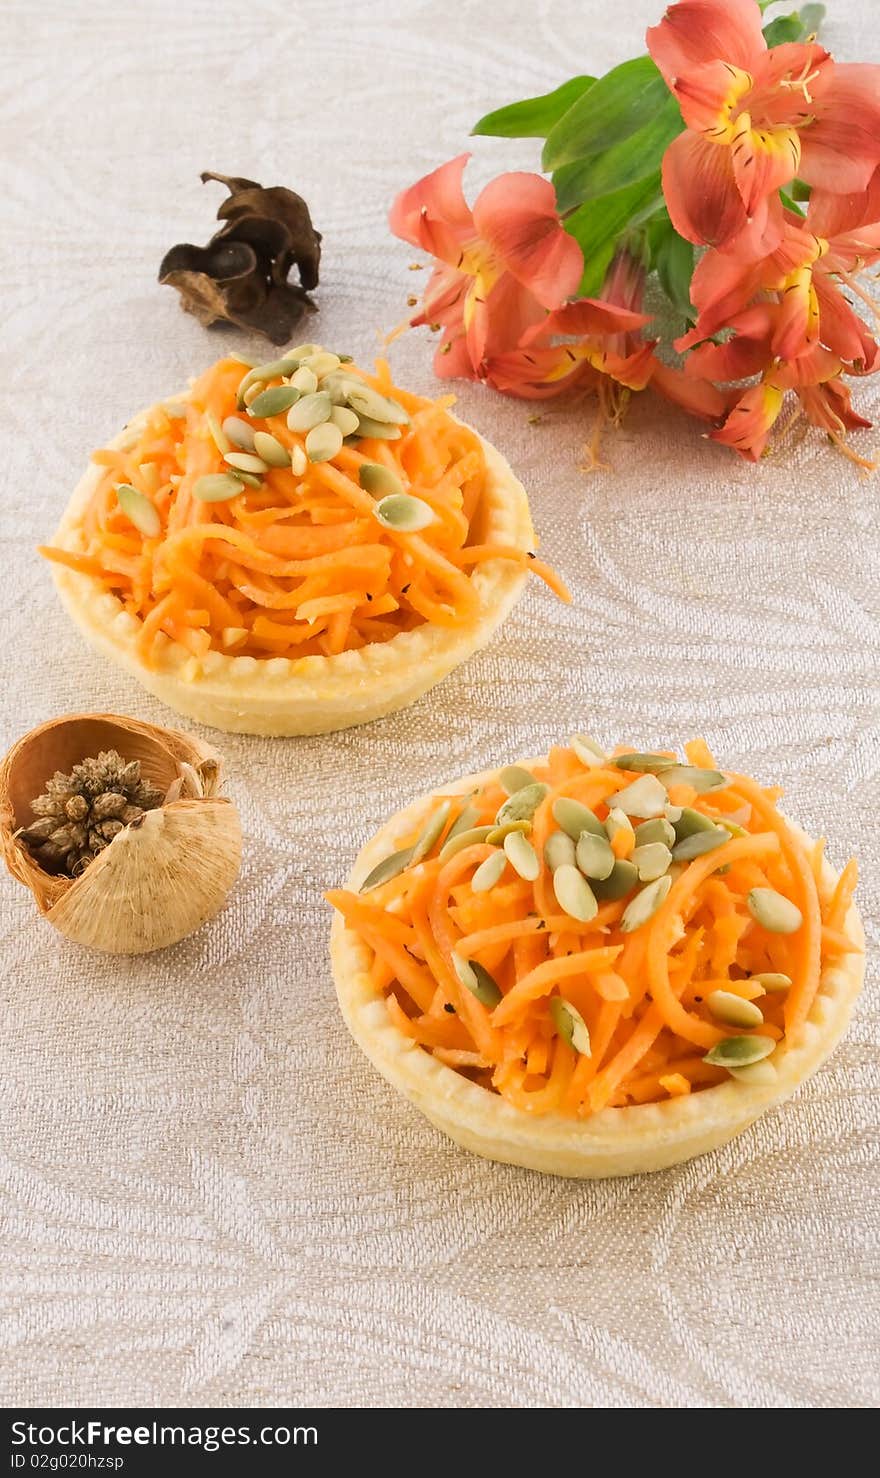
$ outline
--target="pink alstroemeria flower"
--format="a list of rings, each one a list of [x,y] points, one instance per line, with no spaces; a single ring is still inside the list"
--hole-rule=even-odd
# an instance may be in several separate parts
[[[487,185],[470,209],[462,191],[462,174],[470,155],[464,153],[429,174],[398,196],[390,212],[390,225],[395,234],[438,259],[418,312],[408,322],[442,326],[444,333],[435,358],[435,372],[441,377],[485,378],[485,365],[494,355],[506,352],[575,292],[584,270],[581,248],[560,224],[552,183],[533,173],[506,173]]]
[[[880,66],[837,63],[815,42],[785,44],[768,49],[761,27],[761,13],[754,0],[679,0],[647,34],[648,49],[680,105],[686,129],[666,150],[663,165],[663,188],[673,225],[680,234],[696,244],[722,245],[738,238],[751,254],[773,249],[782,234],[782,214],[776,191],[797,176],[818,189],[843,193],[864,191],[880,158]]]

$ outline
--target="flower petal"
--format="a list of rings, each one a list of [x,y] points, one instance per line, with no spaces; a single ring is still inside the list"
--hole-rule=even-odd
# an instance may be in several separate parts
[[[555,308],[577,290],[584,268],[582,249],[560,224],[557,212],[555,190],[549,181],[535,174],[512,172],[499,177],[486,186],[475,203],[473,215],[477,231],[500,263],[548,309]]]
[[[846,430],[871,428],[872,422],[860,416],[852,409],[849,389],[838,377],[818,386],[804,387],[798,391],[802,406],[810,422],[831,435],[837,435]]]
[[[687,131],[671,143],[664,154],[662,173],[663,191],[673,226],[679,234],[695,244],[722,244],[746,228],[748,220],[733,174],[730,148],[710,143],[705,137]]]
[[[451,334],[444,336],[434,355],[433,368],[438,378],[457,378],[475,380],[479,378],[477,369],[471,362],[466,339],[463,334]]]
[[[436,169],[397,196],[389,214],[389,224],[395,235],[451,265],[456,265],[461,253],[461,244],[474,235],[473,217],[462,192],[462,175],[470,156],[466,152]]]
[[[868,64],[835,64],[822,72],[814,85],[811,105],[803,105],[815,115],[815,121],[802,129],[802,156],[799,174],[811,186],[839,193],[865,191],[880,160],[880,67]]]
[[[852,307],[826,272],[815,272],[814,279],[820,317],[819,326],[819,336],[823,344],[842,360],[849,363],[868,366],[877,362],[878,344],[865,323]]]
[[[722,427],[709,433],[711,439],[731,447],[747,460],[755,461],[759,460],[765,448],[770,431],[782,408],[785,393],[774,385],[763,382],[745,390],[729,413]]]
[[[796,129],[753,127],[749,112],[743,111],[735,123],[731,147],[731,155],[734,177],[748,217],[752,218],[763,200],[794,178],[798,171],[801,154],[800,137]]]
[[[721,60],[678,74],[671,89],[679,102],[683,119],[688,126],[696,131],[705,133],[714,142],[729,143],[732,135],[732,117],[737,105],[752,89],[752,75]]]
[[[603,336],[636,331],[651,321],[651,315],[643,314],[601,299],[585,298],[566,305],[553,314],[546,323],[549,331],[576,336]]]
[[[655,360],[650,383],[652,388],[669,400],[691,414],[710,420],[720,420],[726,413],[728,406],[728,398],[711,383],[685,374],[679,369]]]
[[[717,60],[728,61],[746,70],[756,69],[767,50],[761,27],[761,14],[754,0],[682,0],[668,8],[662,21],[645,34],[649,52],[669,84],[682,70]]]
[[[485,367],[485,381],[503,393],[530,400],[547,399],[579,386],[597,384],[597,377],[587,359],[566,345],[518,349],[489,360]]]
[[[465,301],[464,321],[471,360],[476,367],[486,360],[515,349],[531,334],[541,331],[547,322],[547,313],[538,300],[509,272],[502,272],[491,288],[487,289],[478,275]]]

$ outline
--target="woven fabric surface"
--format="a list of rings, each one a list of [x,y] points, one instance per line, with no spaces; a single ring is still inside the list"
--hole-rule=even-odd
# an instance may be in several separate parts
[[[786,808],[812,835],[827,834],[831,860],[862,859],[860,900],[872,949],[878,941],[878,489],[816,435],[756,468],[705,441],[698,424],[644,396],[604,447],[609,469],[586,476],[577,469],[592,407],[548,408],[535,425],[523,405],[462,385],[459,411],[508,455],[529,490],[544,553],[569,579],[575,599],[566,609],[535,581],[490,647],[405,713],[360,730],[289,742],[216,735],[247,837],[242,875],[222,916],[195,936],[154,958],[111,959],[70,946],[39,919],[27,891],[0,879],[2,1271],[0,1275],[0,1401],[38,1404],[524,1406],[865,1406],[878,1400],[877,998],[872,966],[847,1039],[812,1083],[722,1151],[655,1176],[589,1185],[481,1162],[446,1142],[381,1080],[351,1042],[337,1012],[327,959],[329,913],[321,892],[344,879],[356,850],[387,815],[439,781],[540,750],[576,729],[648,748],[704,734],[722,762],[784,786]],[[291,185],[307,196],[326,248],[312,337],[366,359],[424,279],[385,225],[393,192],[465,147],[470,126],[488,108],[637,53],[662,0],[495,1],[386,0],[379,8],[285,0],[5,3],[4,187],[0,539],[5,556],[0,737],[4,747],[49,716],[91,708],[172,724],[171,713],[87,649],[62,612],[34,546],[49,535],[89,455],[139,407],[175,390],[226,347],[261,351],[258,339],[202,329],[154,279],[162,254],[174,241],[207,239],[221,188],[198,184],[202,168]],[[880,30],[872,0],[830,0],[825,40],[841,58],[880,60]],[[472,186],[504,169],[537,167],[537,144],[475,140]],[[422,332],[395,344],[392,365],[402,383],[433,393],[429,340]],[[856,388],[859,409],[880,413],[876,387]]]

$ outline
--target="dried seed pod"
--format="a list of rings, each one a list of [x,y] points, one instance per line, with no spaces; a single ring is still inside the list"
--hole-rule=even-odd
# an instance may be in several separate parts
[[[241,828],[233,803],[216,795],[219,759],[194,737],[113,715],[85,714],[54,720],[32,731],[15,745],[0,766],[0,846],[11,874],[31,889],[40,910],[54,926],[72,940],[110,953],[133,954],[165,947],[188,935],[220,910],[240,868]],[[120,772],[134,800],[121,795],[122,809],[86,829],[68,815],[34,817],[34,796],[49,796],[88,755],[104,759],[113,750],[127,762]],[[188,784],[186,796],[170,803],[161,801],[175,781],[191,771],[203,793],[195,795]],[[104,789],[105,768],[94,762],[94,801],[115,793]],[[53,872],[77,848],[74,877]],[[28,846],[28,837],[43,838],[49,822],[49,833],[35,856]],[[83,784],[87,789],[93,772],[87,765]]]

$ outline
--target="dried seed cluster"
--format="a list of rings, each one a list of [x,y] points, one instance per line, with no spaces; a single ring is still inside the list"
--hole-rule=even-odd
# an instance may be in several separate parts
[[[143,779],[139,761],[125,761],[117,751],[109,750],[87,759],[74,766],[69,774],[58,771],[47,784],[45,792],[32,802],[31,808],[37,819],[19,834],[44,870],[77,877],[100,852],[128,825],[162,804],[164,796]]]

